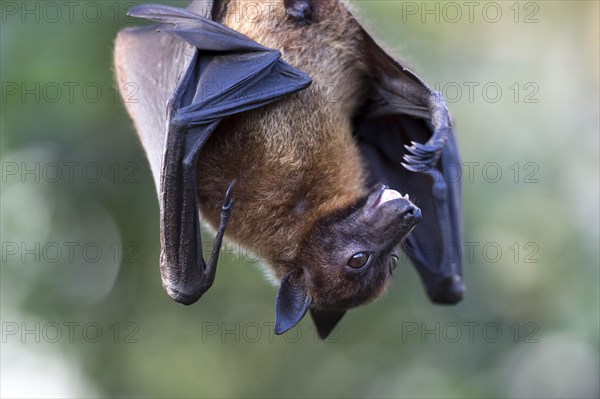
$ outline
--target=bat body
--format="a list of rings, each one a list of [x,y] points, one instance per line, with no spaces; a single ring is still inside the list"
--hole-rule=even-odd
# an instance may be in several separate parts
[[[252,112],[234,115],[222,122],[205,146],[198,161],[199,199],[201,212],[214,226],[218,225],[222,197],[230,181],[237,180],[232,194],[235,199],[235,213],[228,228],[228,236],[257,252],[273,269],[278,281],[289,271],[289,264],[296,260],[304,237],[312,230],[315,223],[332,212],[357,202],[368,190],[366,176],[357,144],[352,136],[351,113],[358,105],[366,88],[364,84],[346,85],[347,78],[360,83],[366,69],[357,51],[359,40],[358,30],[349,18],[338,18],[331,12],[324,16],[327,29],[315,24],[308,25],[303,32],[298,31],[296,23],[280,24],[285,14],[282,0],[278,7],[254,20],[239,17],[238,9],[228,9],[222,17],[222,23],[269,48],[280,50],[286,61],[297,67],[311,77],[312,83],[310,87]],[[336,38],[339,34],[350,38],[345,46],[336,46]],[[311,46],[305,46],[310,37]]]
[[[461,245],[460,186],[449,184],[443,173],[444,163],[458,163],[456,147],[444,99],[384,53],[340,1],[283,0],[264,4],[256,18],[241,18],[238,1],[193,2],[187,11],[158,6],[141,6],[131,14],[167,24],[157,28],[139,28],[121,32],[117,40],[115,61],[121,88],[128,82],[138,83],[140,103],[127,104],[151,163],[161,202],[161,273],[166,291],[177,301],[188,304],[196,301],[213,283],[222,236],[250,248],[266,262],[280,286],[276,306],[276,334],[295,326],[309,309],[321,336],[326,337],[348,309],[376,299],[386,288],[398,259],[399,243],[408,235],[403,247],[413,259],[434,302],[453,303],[462,298],[460,259],[444,259],[441,251],[449,245]],[[217,230],[211,258],[204,263],[199,233],[198,207],[203,221]],[[399,192],[408,193],[418,201],[418,208]]]

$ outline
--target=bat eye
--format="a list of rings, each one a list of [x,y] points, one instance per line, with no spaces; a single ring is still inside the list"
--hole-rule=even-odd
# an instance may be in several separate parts
[[[358,269],[362,268],[368,264],[370,259],[372,255],[372,252],[361,252],[354,254],[348,261],[347,265],[352,268],[354,269]]]
[[[398,256],[394,255],[392,255],[390,261],[390,266],[391,270],[394,270],[397,266],[399,260]]]

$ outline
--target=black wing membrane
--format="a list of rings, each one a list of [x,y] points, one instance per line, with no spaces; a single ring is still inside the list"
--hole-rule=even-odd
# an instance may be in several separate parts
[[[431,300],[437,303],[453,304],[461,301],[465,289],[462,279],[462,264],[461,253],[463,244],[462,211],[461,163],[450,117],[443,96],[438,92],[432,90],[418,77],[389,56],[365,31],[365,50],[371,66],[372,93],[355,118],[355,133],[360,141],[362,153],[367,163],[373,182],[380,181],[403,193],[408,193],[412,200],[421,208],[423,218],[403,243],[403,249],[413,261]]]
[[[316,327],[318,335],[322,339],[326,339],[330,335],[346,312],[344,311],[330,311],[320,310],[313,308],[310,310],[311,316]]]
[[[203,258],[197,197],[197,184],[196,167],[199,154],[211,134],[225,117],[266,105],[284,96],[308,87],[311,82],[311,78],[281,60],[281,54],[277,51],[262,46],[243,35],[220,24],[186,10],[160,5],[141,5],[133,8],[128,15],[152,20],[162,23],[158,30],[173,36],[191,45],[187,64],[167,105],[166,137],[162,161],[159,194],[161,217],[161,255],[160,268],[164,288],[173,299],[184,304],[195,303],[213,283],[221,243],[232,207],[231,188],[225,193],[220,223],[208,264]]]

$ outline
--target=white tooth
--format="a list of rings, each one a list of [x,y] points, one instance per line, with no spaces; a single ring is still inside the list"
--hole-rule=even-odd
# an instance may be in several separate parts
[[[396,199],[402,198],[401,194],[394,190],[388,189],[387,189],[383,191],[379,200],[379,205]]]

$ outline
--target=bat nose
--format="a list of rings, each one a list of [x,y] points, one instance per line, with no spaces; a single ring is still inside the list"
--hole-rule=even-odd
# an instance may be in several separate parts
[[[312,22],[312,7],[309,0],[286,0],[285,2],[287,15],[292,19],[297,21],[302,24],[307,25]]]
[[[415,205],[411,204],[403,211],[404,221],[405,224],[410,226],[413,227],[419,223],[422,219],[422,217],[421,210],[417,207]]]
[[[430,298],[434,303],[445,304],[455,304],[461,301],[463,298],[465,290],[465,285],[460,275],[453,275],[451,276],[447,276],[431,287],[429,287],[428,292]]]
[[[422,217],[421,210],[417,207],[413,205],[412,205],[407,212],[406,215],[407,218],[412,218],[413,221],[415,225],[419,223],[421,221]]]

